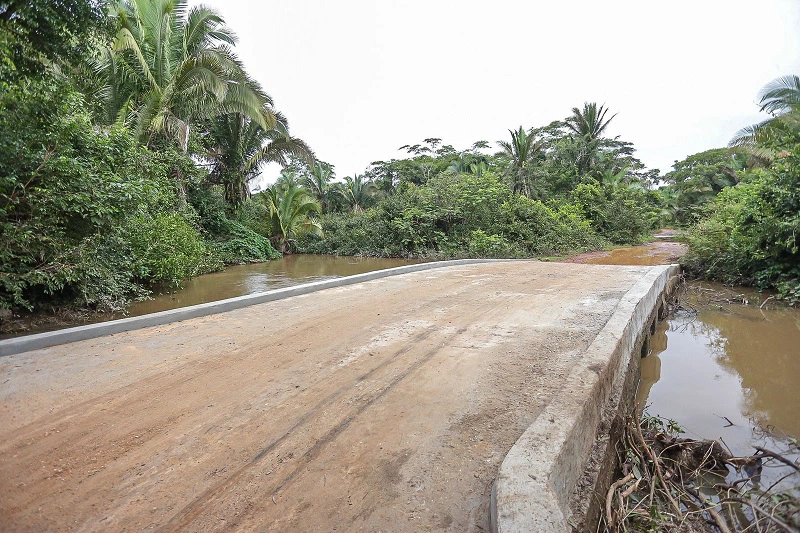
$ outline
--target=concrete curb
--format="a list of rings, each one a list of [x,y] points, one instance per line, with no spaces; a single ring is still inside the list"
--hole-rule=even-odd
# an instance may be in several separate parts
[[[311,293],[330,288],[340,287],[397,275],[445,267],[493,262],[516,261],[512,259],[464,259],[414,264],[310,283],[201,304],[139,316],[8,339],[0,341],[0,356],[6,356],[38,349],[154,326],[215,314],[282,299]]]
[[[680,272],[678,264],[654,268],[646,274],[623,296],[609,320],[585,352],[583,361],[567,378],[561,393],[550,403],[512,447],[501,465],[493,490],[490,506],[492,530],[499,533],[526,532],[562,532],[572,530],[569,499],[583,473],[602,419],[603,411],[615,389],[621,387],[628,367],[639,335],[647,326],[648,319],[659,304],[662,294],[670,286],[670,280]]]

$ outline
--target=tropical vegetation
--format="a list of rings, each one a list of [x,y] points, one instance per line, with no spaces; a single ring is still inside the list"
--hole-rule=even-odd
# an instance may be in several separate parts
[[[435,137],[401,147],[404,157],[372,163],[365,171],[338,178],[334,165],[317,159],[310,146],[290,131],[289,122],[236,55],[236,36],[217,12],[203,6],[190,8],[186,0],[0,0],[0,310],[42,310],[68,305],[103,310],[124,310],[130,300],[177,287],[187,278],[231,264],[270,260],[285,252],[408,257],[524,257],[560,255],[614,245],[642,242],[657,225],[668,224],[690,227],[688,266],[702,276],[778,289],[785,297],[798,299],[798,112],[800,83],[795,75],[768,84],[761,96],[761,108],[773,117],[736,134],[730,147],[709,150],[680,161],[664,177],[638,160],[633,143],[607,134],[615,115],[605,106],[590,101],[545,125],[510,129],[508,137],[459,149]],[[277,181],[263,191],[257,183],[266,164],[277,164],[283,169]]]
[[[668,185],[662,190],[663,204],[668,220],[687,227],[690,248],[685,260],[687,269],[695,275],[728,283],[753,285],[760,288],[777,290],[778,296],[792,303],[800,303],[800,77],[786,76],[768,83],[759,95],[760,109],[771,114],[771,118],[744,128],[735,134],[728,147],[710,150],[690,156],[674,165],[674,170],[665,176]]]
[[[248,185],[266,161],[287,164],[290,156],[313,161],[313,154],[303,141],[289,134],[288,123],[259,84],[250,77],[235,53],[236,37],[215,11],[202,7],[189,8],[185,0],[125,0],[111,5],[98,0],[0,1],[0,224],[0,308],[20,310],[75,304],[100,309],[122,310],[132,298],[143,297],[154,289],[176,287],[186,278],[233,263],[268,260],[279,255],[272,245],[267,205],[251,200]]]

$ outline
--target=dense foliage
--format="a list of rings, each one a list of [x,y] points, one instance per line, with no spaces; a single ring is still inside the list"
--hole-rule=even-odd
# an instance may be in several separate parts
[[[206,8],[191,9],[181,0],[119,2],[112,17],[104,3],[93,0],[0,2],[0,303],[0,308],[32,309],[47,304],[75,303],[100,309],[122,310],[132,298],[143,297],[156,287],[176,287],[186,278],[230,264],[279,257],[269,240],[271,230],[263,206],[248,199],[246,183],[265,160],[278,160],[288,153],[314,158],[303,142],[289,135],[286,119],[273,109],[271,100],[247,74],[232,52],[235,39],[220,17]],[[223,124],[245,123],[251,157],[230,157],[237,139],[225,136]]]
[[[662,203],[659,194],[649,188],[657,181],[658,171],[647,170],[634,155],[632,144],[602,136],[611,119],[604,107],[589,102],[581,109],[575,108],[571,116],[541,128],[509,130],[510,140],[497,141],[500,151],[491,155],[487,141],[478,141],[462,152],[436,138],[425,139],[421,144],[403,146],[410,157],[373,163],[364,176],[347,177],[341,186],[322,186],[316,169],[297,170],[323,205],[322,235],[308,235],[297,242],[298,251],[350,255],[455,257],[459,256],[520,257],[559,255],[615,244],[640,243],[657,222]],[[332,200],[336,192],[345,199],[345,208],[338,208]],[[354,186],[363,200],[352,202]]]
[[[716,165],[703,164],[689,179],[726,185],[712,200],[705,201],[697,212],[699,220],[689,231],[690,251],[686,258],[687,268],[699,275],[729,283],[751,284],[764,289],[776,289],[780,296],[794,303],[800,302],[800,79],[796,76],[788,76],[767,84],[761,96],[762,109],[774,112],[773,118],[742,130],[734,137],[732,144],[737,150],[719,150]],[[684,171],[685,164],[676,165],[676,173]],[[701,159],[705,152],[689,159]]]
[[[154,289],[177,287],[186,278],[234,263],[267,260],[292,251],[380,256],[497,257],[548,256],[641,240],[659,219],[659,195],[651,190],[659,175],[635,158],[633,144],[604,135],[613,117],[605,106],[587,102],[567,117],[539,128],[509,130],[510,139],[498,141],[496,154],[486,140],[460,151],[436,138],[403,147],[408,157],[375,163],[362,174],[337,178],[333,165],[317,160],[306,143],[290,134],[288,123],[259,83],[250,76],[235,54],[236,36],[215,11],[202,6],[190,8],[186,0],[125,0],[111,4],[100,0],[0,0],[0,237],[0,308],[29,309],[66,302],[102,309],[123,309],[130,299],[144,296]],[[250,185],[266,163],[278,163],[286,169],[276,184],[251,197]]]
[[[548,207],[541,202],[514,193],[508,185],[490,172],[480,176],[448,174],[435,177],[422,185],[411,185],[379,202],[375,207],[362,212],[327,215],[322,218],[323,237],[309,234],[297,244],[301,250],[313,253],[335,253],[347,255],[389,256],[415,256],[528,257],[538,255],[553,255],[575,250],[595,249],[605,243],[591,228],[589,223],[575,206]]]
[[[689,233],[690,251],[686,259],[688,268],[700,275],[728,283],[749,284],[766,289],[775,288],[780,296],[792,302],[800,302],[800,144],[789,153],[785,154],[768,168],[755,171],[745,176],[742,182],[721,192],[705,211],[704,216]]]
[[[747,169],[749,160],[748,154],[739,149],[718,148],[692,155],[674,164],[673,170],[665,175],[664,180],[668,185],[662,191],[665,218],[670,222],[681,226],[685,226],[697,222],[702,215],[702,209],[724,189],[737,184],[743,171]]]

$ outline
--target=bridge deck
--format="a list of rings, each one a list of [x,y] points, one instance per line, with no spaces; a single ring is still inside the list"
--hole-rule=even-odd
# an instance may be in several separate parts
[[[5,530],[139,530],[150,527],[199,530],[228,528],[307,531],[354,530],[488,530],[489,493],[498,468],[508,450],[564,384],[564,379],[610,316],[620,298],[650,268],[511,262],[451,267],[381,279],[205,317],[0,358],[0,522]]]

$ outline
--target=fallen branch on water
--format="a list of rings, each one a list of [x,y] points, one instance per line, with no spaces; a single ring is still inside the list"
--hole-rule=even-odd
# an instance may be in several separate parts
[[[604,514],[599,530],[611,532],[646,531],[752,532],[800,532],[800,466],[779,452],[758,446],[754,455],[746,457],[734,457],[718,441],[680,438],[681,431],[675,422],[645,415],[640,420],[628,419],[618,450],[621,473],[606,492]],[[757,483],[761,470],[768,461],[786,475],[764,491]],[[786,480],[791,489],[777,490],[776,485]],[[740,478],[727,482],[731,475]]]

